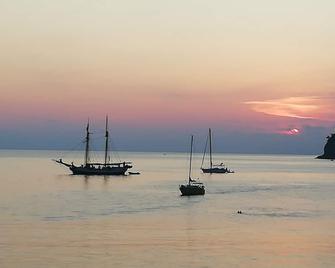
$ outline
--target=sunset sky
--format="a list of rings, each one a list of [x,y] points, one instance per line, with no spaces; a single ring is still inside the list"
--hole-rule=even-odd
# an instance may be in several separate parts
[[[331,0],[253,0],[230,1],[222,0],[173,0],[167,1],[153,0],[129,1],[98,0],[94,1],[64,0],[51,1],[41,0],[0,0],[0,94],[0,148],[64,148],[82,137],[88,116],[97,132],[102,129],[105,114],[109,114],[112,132],[119,148],[124,150],[183,151],[189,134],[194,133],[202,144],[208,127],[214,128],[217,151],[228,152],[272,153],[317,153],[321,151],[326,137],[335,128],[335,2]]]

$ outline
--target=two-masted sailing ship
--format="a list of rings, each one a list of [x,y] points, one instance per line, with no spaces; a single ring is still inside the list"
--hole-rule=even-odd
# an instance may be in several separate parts
[[[204,195],[205,193],[205,188],[203,184],[203,183],[200,182],[191,178],[192,165],[193,145],[193,134],[191,137],[191,148],[190,152],[189,169],[188,183],[183,185],[180,185],[179,188],[181,192],[182,196],[200,195]]]
[[[78,166],[72,163],[67,163],[60,159],[54,161],[67,167],[71,170],[74,175],[125,175],[126,171],[132,167],[131,162],[110,162],[108,155],[109,149],[109,140],[108,121],[108,117],[106,117],[105,142],[104,158],[104,162],[100,163],[101,162],[90,162],[90,135],[91,135],[89,127],[89,121],[86,127],[85,150],[84,163]]]
[[[222,161],[220,164],[213,164],[212,149],[212,132],[210,127],[209,129],[208,136],[206,142],[203,156],[202,160],[201,169],[203,172],[204,173],[211,173],[209,174],[216,173],[233,173],[235,172],[231,170],[226,167]],[[205,168],[203,167],[204,161],[207,152],[207,148],[208,142],[209,140],[209,167]]]

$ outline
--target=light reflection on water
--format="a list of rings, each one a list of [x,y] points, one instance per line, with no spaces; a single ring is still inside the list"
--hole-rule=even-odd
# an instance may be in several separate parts
[[[89,177],[68,175],[68,170],[49,161],[63,154],[58,152],[2,151],[0,155],[1,180],[0,185],[0,261],[1,267],[43,267],[47,264],[53,267],[89,267],[93,266],[144,267],[314,267],[332,267],[335,263],[335,213],[334,176],[335,166],[333,162],[315,160],[308,156],[215,155],[216,159],[226,160],[229,167],[236,170],[236,174],[201,174],[197,167],[192,173],[206,184],[206,196],[180,197],[178,185],[184,182],[187,176],[187,155],[167,153],[119,153],[123,159],[134,161],[134,170],[142,171],[140,176],[102,177]],[[75,152],[72,158],[80,162],[83,154]],[[196,155],[194,165],[200,167],[201,155]],[[239,209],[243,214],[236,214]]]

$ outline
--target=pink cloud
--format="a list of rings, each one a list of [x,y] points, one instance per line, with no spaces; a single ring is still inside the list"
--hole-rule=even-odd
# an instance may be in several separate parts
[[[245,104],[249,105],[253,111],[265,114],[274,116],[301,119],[305,119],[320,120],[329,121],[334,120],[335,112],[332,108],[334,100],[334,97],[314,96],[307,96],[303,97],[291,97],[287,98],[277,99],[258,101],[253,101],[245,102]]]

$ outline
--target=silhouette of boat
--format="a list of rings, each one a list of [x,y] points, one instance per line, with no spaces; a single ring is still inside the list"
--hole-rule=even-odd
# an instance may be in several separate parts
[[[191,137],[191,143],[190,158],[189,169],[188,184],[182,185],[179,186],[182,196],[202,195],[206,194],[205,193],[205,189],[204,184],[191,178],[192,163],[193,145],[193,134]]]
[[[203,172],[204,173],[211,173],[209,174],[216,173],[233,173],[235,172],[229,169],[222,163],[215,165],[213,165],[212,152],[212,132],[210,127],[209,130],[209,131],[205,146],[204,152],[202,160],[201,169]],[[208,168],[204,168],[203,166],[205,157],[206,155],[208,141],[209,139],[209,166]]]
[[[56,162],[67,167],[71,170],[74,175],[125,175],[125,173],[128,169],[132,168],[131,162],[118,162],[110,163],[108,155],[109,147],[109,140],[108,121],[108,117],[106,117],[105,143],[105,148],[104,161],[103,163],[95,162],[90,162],[90,141],[89,122],[87,123],[86,132],[85,145],[85,149],[84,164],[77,166],[72,163],[65,163],[62,159],[54,160]]]
[[[129,175],[140,175],[140,172],[128,172]]]

